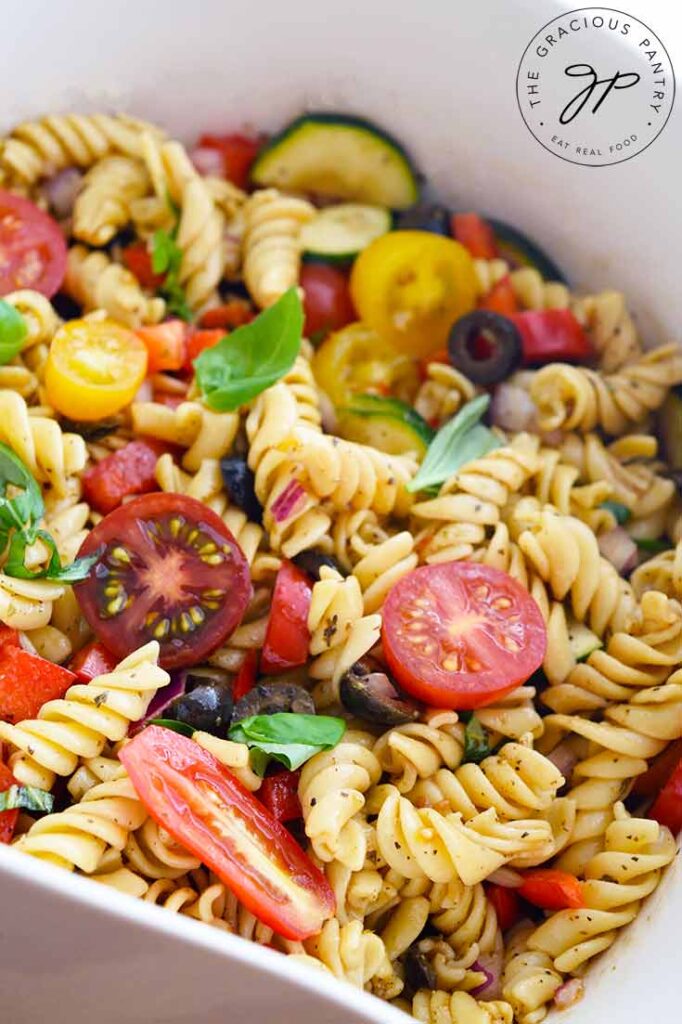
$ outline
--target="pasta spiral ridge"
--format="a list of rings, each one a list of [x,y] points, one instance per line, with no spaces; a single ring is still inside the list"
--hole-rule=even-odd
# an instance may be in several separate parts
[[[165,301],[161,298],[147,296],[132,273],[114,261],[103,251],[91,251],[81,244],[70,246],[68,254],[64,290],[87,311],[103,310],[114,320],[131,328],[158,323],[166,313]]]
[[[12,628],[24,630],[31,630],[48,626],[52,615],[54,605],[65,593],[66,589],[64,585],[46,579],[26,580],[6,575],[0,572],[0,622]]]
[[[389,729],[381,735],[374,745],[373,750],[384,772],[391,776],[391,780],[400,793],[412,793],[419,780],[427,780],[445,765],[448,770],[456,769],[462,760],[464,748],[464,728],[454,711],[431,709],[423,715],[423,721],[409,723]]]
[[[510,1004],[502,1000],[481,1001],[466,992],[458,991],[450,994],[443,991],[432,991],[426,989],[418,991],[412,1000],[412,1015],[423,1024],[513,1024],[513,1010]]]
[[[298,284],[301,247],[299,238],[302,225],[311,219],[315,212],[314,207],[305,200],[283,195],[275,189],[265,189],[254,192],[244,206],[243,269],[244,279],[250,294],[260,308],[266,308],[275,302],[290,288]]]
[[[600,370],[605,373],[611,373],[618,370],[625,364],[639,357],[642,351],[636,328],[627,308],[623,294],[613,289],[595,294],[572,299],[571,307],[576,316],[583,324],[598,356]]]
[[[230,412],[224,413],[214,412],[199,402],[187,401],[174,408],[155,402],[135,402],[130,406],[134,433],[154,437],[185,449],[182,459],[182,467],[190,472],[195,473],[200,470],[205,459],[220,459],[230,451],[239,427],[239,414]]]
[[[121,228],[127,224],[130,218],[130,203],[145,194],[149,186],[149,179],[143,163],[127,156],[108,155],[93,165],[84,178],[73,208],[73,235],[81,241],[93,246],[102,246],[107,244]]]
[[[513,1007],[519,1024],[537,1024],[544,1019],[547,1013],[547,1006],[562,983],[563,979],[561,974],[553,968],[552,961],[544,951],[528,949],[528,938],[533,932],[533,926],[519,924],[508,937],[502,975],[502,995]]]
[[[439,426],[454,416],[461,406],[475,397],[476,389],[469,379],[449,364],[433,361],[426,364],[426,378],[420,386],[414,400],[414,408],[431,426]]]
[[[64,494],[69,476],[81,472],[86,466],[87,452],[83,438],[79,435],[63,432],[55,420],[42,416],[33,416],[21,395],[3,389],[0,393],[0,441],[8,445],[25,464],[38,481],[48,484],[59,494]]]

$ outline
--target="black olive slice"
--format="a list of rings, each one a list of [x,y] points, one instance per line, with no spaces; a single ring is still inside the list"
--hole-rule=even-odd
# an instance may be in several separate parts
[[[263,510],[255,492],[255,478],[245,459],[237,457],[221,459],[220,465],[223,482],[232,503],[244,511],[249,520],[258,524],[262,523]]]
[[[190,691],[177,698],[170,707],[169,716],[196,729],[219,736],[225,736],[230,725],[233,706],[231,686],[212,680],[201,681]]]
[[[315,714],[315,705],[312,697],[303,687],[290,683],[260,683],[236,703],[231,719],[233,723],[252,716],[282,713]]]
[[[320,577],[320,569],[324,566],[331,568],[344,575],[346,574],[333,557],[315,549],[307,549],[294,556],[292,560],[295,565],[304,572],[308,574],[314,581],[318,581]]]
[[[403,957],[403,963],[406,983],[409,989],[414,992],[424,989],[434,990],[438,988],[438,982],[435,970],[424,952],[420,951],[419,946],[416,942],[408,948]]]
[[[420,708],[418,704],[400,693],[378,662],[368,656],[354,664],[343,676],[340,683],[340,698],[344,707],[359,718],[373,723],[390,726],[403,724],[419,718]]]
[[[522,340],[519,330],[509,318],[486,310],[475,310],[456,321],[451,330],[448,342],[448,351],[451,364],[475,383],[485,386],[496,384],[508,378],[521,364],[523,356]]]
[[[419,230],[439,234],[447,237],[451,237],[451,211],[446,207],[440,204],[427,202],[418,204],[404,211],[398,212],[395,216],[395,228],[401,230]]]

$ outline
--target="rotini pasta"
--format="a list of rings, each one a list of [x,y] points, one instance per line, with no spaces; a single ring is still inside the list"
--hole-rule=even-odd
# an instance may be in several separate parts
[[[244,278],[250,292],[260,307],[269,307],[289,288],[297,285],[301,248],[299,238],[302,225],[312,218],[314,211],[312,205],[304,200],[286,196],[273,189],[255,191],[244,206],[243,264]]]

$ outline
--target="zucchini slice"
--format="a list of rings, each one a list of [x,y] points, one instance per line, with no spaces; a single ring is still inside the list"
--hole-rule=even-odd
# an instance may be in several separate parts
[[[435,433],[425,420],[412,408],[400,400],[367,394],[355,396],[349,406],[339,411],[338,432],[347,439],[371,446],[389,454],[416,453],[419,458],[423,457]]]
[[[352,260],[368,245],[377,238],[390,231],[392,223],[391,212],[386,208],[372,205],[353,203],[346,203],[320,209],[313,218],[303,226],[300,236],[304,251],[304,258],[317,259],[333,262]]]
[[[327,113],[312,113],[296,119],[263,149],[254,162],[251,173],[252,182],[260,186],[273,186],[287,191],[310,192],[397,209],[405,209],[417,202],[419,195],[418,181],[408,156],[397,141],[369,121],[344,115]]]
[[[584,661],[593,651],[603,647],[603,643],[601,639],[586,626],[575,621],[568,622],[568,632],[569,646],[572,654],[576,661]]]
[[[546,281],[553,281],[568,283],[565,276],[557,265],[532,241],[514,228],[502,222],[488,218],[488,222],[492,227],[501,257],[509,263],[512,269],[527,266],[536,268]]]

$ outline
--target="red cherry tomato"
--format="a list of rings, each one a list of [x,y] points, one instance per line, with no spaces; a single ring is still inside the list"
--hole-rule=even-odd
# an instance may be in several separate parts
[[[489,260],[494,259],[500,255],[492,228],[477,213],[458,213],[453,215],[451,228],[453,237],[468,249],[472,257]]]
[[[66,242],[56,221],[27,199],[0,189],[0,296],[16,290],[31,289],[51,297],[58,291],[63,281],[66,269],[67,249]]]
[[[508,930],[519,920],[522,915],[520,901],[515,889],[492,883],[485,883],[485,891],[488,899],[494,908],[499,926],[502,931]]]
[[[198,500],[173,493],[144,495],[111,512],[90,533],[80,550],[79,555],[100,554],[87,579],[74,586],[83,613],[98,639],[120,659],[153,638],[161,645],[160,665],[169,669],[198,663],[222,642],[238,627],[252,594],[248,563],[233,535],[217,515]]]
[[[548,310],[531,310],[514,314],[510,317],[521,333],[524,361],[526,365],[558,361],[579,363],[589,360],[593,354],[591,344],[585,331],[572,312],[566,309],[550,309]]]
[[[250,303],[242,299],[233,299],[221,305],[207,310],[199,318],[199,327],[209,329],[222,328],[231,330],[250,322],[256,315]]]
[[[0,844],[9,844],[13,836],[19,812],[17,808],[0,812]],[[0,760],[0,792],[4,792],[10,788],[15,782],[10,769]]]
[[[185,368],[189,371],[194,372],[193,362],[205,349],[214,347],[228,333],[223,329],[204,329],[200,330],[190,331],[187,342]]]
[[[81,681],[87,683],[98,676],[112,672],[118,663],[116,657],[100,643],[96,641],[91,641],[82,648],[71,660],[68,667]]]
[[[674,836],[682,830],[682,760],[681,758],[650,809],[649,816],[670,829]]]
[[[232,685],[233,698],[235,702],[239,700],[249,692],[255,684],[257,674],[259,655],[257,649],[249,649],[246,654]]]
[[[162,285],[166,274],[156,274],[153,269],[151,254],[145,242],[140,241],[133,243],[122,250],[121,257],[123,264],[136,278],[142,287],[154,291]]]
[[[302,815],[302,810],[298,795],[298,786],[301,772],[284,770],[264,779],[258,792],[258,798],[268,809],[277,821],[284,822],[300,819]]]
[[[510,316],[518,311],[518,306],[509,276],[509,274],[495,284],[491,290],[482,298],[478,304],[480,308],[497,313],[501,315]]]
[[[186,353],[186,324],[180,319],[167,321],[153,326],[139,328],[134,332],[146,346],[148,355],[147,373],[152,374],[161,371],[181,369],[185,363]]]
[[[82,478],[84,495],[90,505],[102,514],[107,514],[120,505],[124,498],[158,489],[154,473],[157,461],[161,455],[168,451],[168,446],[155,439],[140,438],[131,442],[124,447],[114,452],[85,472]]]
[[[632,785],[631,794],[652,799],[658,796],[680,761],[682,761],[682,739],[678,739],[669,744],[662,753],[652,760],[647,770],[635,778]]]
[[[260,920],[286,938],[300,940],[319,933],[325,920],[335,913],[335,897],[325,877],[313,864],[284,827],[215,757],[192,740],[164,728],[149,725],[120,751],[120,757],[140,798],[153,819],[218,875],[244,906]]]
[[[6,646],[15,647],[20,647],[20,639],[18,631],[0,622],[0,650]]]
[[[52,663],[19,647],[6,644],[0,651],[0,720],[14,724],[22,720],[35,718],[45,702],[60,698],[72,684],[76,682],[76,676],[66,668]]]
[[[546,632],[540,609],[523,587],[502,571],[468,562],[445,562],[418,568],[402,577],[390,590],[384,606],[382,636],[385,657],[398,683],[411,695],[432,706],[465,710],[482,707],[503,696],[526,680],[542,663],[546,646]]]
[[[290,562],[284,561],[277,575],[261,658],[261,671],[266,674],[276,674],[304,664],[307,660],[310,637],[307,622],[311,602],[312,588],[310,578]]]
[[[580,882],[575,876],[563,871],[551,868],[530,870],[523,873],[523,883],[516,891],[522,897],[532,904],[547,910],[559,910],[571,908],[577,909],[586,906]]]
[[[336,268],[324,264],[310,263],[302,266],[300,277],[300,283],[304,293],[303,303],[305,315],[304,333],[306,337],[318,341],[331,331],[337,330],[358,319],[352,303],[346,275]]]
[[[223,135],[205,134],[200,137],[199,146],[218,150],[222,156],[224,176],[240,188],[244,188],[247,184],[251,166],[262,144],[262,140],[237,133]]]

